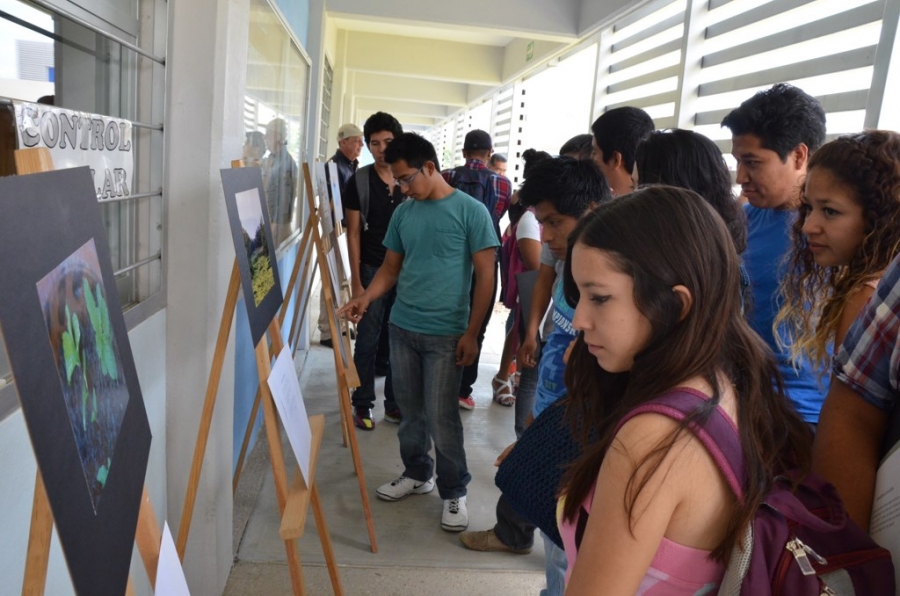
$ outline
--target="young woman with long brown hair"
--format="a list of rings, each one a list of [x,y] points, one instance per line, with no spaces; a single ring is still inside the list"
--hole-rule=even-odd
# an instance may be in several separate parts
[[[891,131],[870,130],[861,133],[840,137],[824,145],[810,158],[805,188],[797,219],[792,228],[793,248],[788,270],[782,286],[783,303],[774,324],[786,323],[793,359],[808,358],[825,374],[830,368],[829,346],[840,346],[848,329],[872,294],[884,271],[900,250],[900,134]]]
[[[695,192],[664,186],[647,187],[588,212],[570,237],[565,279],[567,300],[576,306],[573,324],[580,332],[566,370],[569,417],[586,446],[582,456],[569,470],[561,486],[560,525],[572,571],[566,594],[621,594],[670,595],[709,593],[723,577],[724,563],[778,473],[788,468],[809,468],[811,434],[782,393],[777,366],[764,342],[752,331],[741,314],[739,264],[735,247],[720,217]],[[740,503],[704,447],[686,426],[694,421],[702,423],[718,407],[736,426],[740,436],[747,482]],[[660,414],[638,414],[616,431],[617,425],[631,410],[676,389],[702,395],[706,404],[680,423]]]

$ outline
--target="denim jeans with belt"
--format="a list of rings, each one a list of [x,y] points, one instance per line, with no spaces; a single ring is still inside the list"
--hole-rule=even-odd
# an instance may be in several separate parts
[[[401,458],[404,466],[404,476],[419,481],[428,481],[435,471],[435,462],[429,454],[433,440],[436,456],[437,488],[442,499],[458,498],[467,495],[466,487],[471,478],[467,468],[462,425],[459,412],[458,391],[463,368],[456,366],[456,350],[460,335],[444,336],[428,335],[407,330],[390,324],[390,348],[395,397],[403,416],[398,432]]]
[[[375,388],[375,370],[376,358],[383,321],[395,299],[396,292],[393,288],[388,292],[370,303],[365,313],[357,325],[357,334],[353,358],[360,380],[360,387],[355,390],[351,399],[354,407],[367,408],[371,409],[376,401]],[[385,411],[396,409],[392,375],[389,369],[385,381]],[[360,264],[360,281],[364,288],[368,287],[378,271],[378,267]]]

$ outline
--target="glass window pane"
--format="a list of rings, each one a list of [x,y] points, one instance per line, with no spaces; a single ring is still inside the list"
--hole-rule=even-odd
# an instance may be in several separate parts
[[[247,75],[245,105],[245,141],[243,159],[246,165],[258,165],[262,168],[267,202],[277,244],[281,244],[297,229],[301,214],[304,210],[304,187],[298,165],[306,158],[303,149],[309,70],[309,64],[277,15],[266,0],[251,0]]]

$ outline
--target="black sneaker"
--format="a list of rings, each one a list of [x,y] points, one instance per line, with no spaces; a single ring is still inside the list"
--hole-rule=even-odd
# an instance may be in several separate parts
[[[384,416],[384,420],[391,423],[398,424],[402,421],[402,413],[398,407],[394,407],[392,408],[385,408]]]
[[[362,430],[370,431],[374,429],[374,422],[372,418],[371,409],[362,407],[356,407],[353,419],[356,427]]]
[[[319,343],[321,346],[333,349],[333,343],[331,339],[320,339]]]

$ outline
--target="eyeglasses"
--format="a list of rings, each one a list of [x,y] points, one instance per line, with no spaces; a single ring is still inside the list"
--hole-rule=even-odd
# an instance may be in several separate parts
[[[401,186],[409,186],[414,180],[422,171],[424,167],[424,164],[422,167],[418,168],[414,174],[408,177],[400,179],[394,179],[397,184]]]

